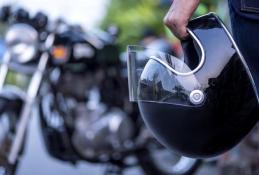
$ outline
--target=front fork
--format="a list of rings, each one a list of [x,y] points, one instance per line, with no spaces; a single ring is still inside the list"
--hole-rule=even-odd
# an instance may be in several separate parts
[[[34,72],[32,77],[28,88],[26,94],[21,112],[19,116],[19,120],[17,126],[17,130],[9,152],[7,155],[7,160],[9,165],[11,166],[15,166],[18,160],[20,151],[21,151],[23,144],[23,142],[30,117],[32,107],[33,107],[39,89],[48,63],[49,58],[49,54],[48,52],[51,48],[54,42],[55,37],[55,33],[51,33],[47,38],[44,44],[42,45],[44,50],[39,60],[36,71]],[[9,67],[9,62],[10,64],[12,58],[11,53],[8,52],[10,51],[6,51],[4,55],[2,63],[0,69],[0,90],[2,90],[8,73]]]
[[[46,52],[41,55],[39,64],[36,71],[33,75],[29,86],[27,92],[27,97],[24,104],[20,115],[20,119],[17,126],[17,131],[13,142],[11,146],[10,152],[8,156],[8,162],[13,165],[15,164],[18,158],[22,145],[26,130],[27,126],[29,122],[31,110],[33,105],[39,89],[43,78],[44,72],[48,62],[49,56],[50,55]]]
[[[11,56],[9,52],[7,51],[6,51],[3,57],[3,61],[1,66],[0,69],[0,87],[1,91],[4,85],[5,80],[7,76],[8,70],[8,65],[11,59]]]
[[[44,74],[44,70],[45,72],[48,63],[49,57],[48,51],[52,46],[54,42],[55,36],[54,32],[47,37],[47,38],[44,44],[44,50],[45,50],[42,54],[39,60],[39,63],[36,70],[33,75],[31,79],[30,84],[27,91],[27,97],[24,104],[20,115],[20,119],[17,126],[17,131],[11,146],[11,148],[7,158],[10,165],[15,165],[19,157],[19,154],[21,150],[26,131],[29,122],[31,110],[33,105],[42,81]],[[5,73],[6,72],[4,68],[3,73]],[[0,72],[1,74],[1,69]],[[1,88],[1,83],[0,86]]]

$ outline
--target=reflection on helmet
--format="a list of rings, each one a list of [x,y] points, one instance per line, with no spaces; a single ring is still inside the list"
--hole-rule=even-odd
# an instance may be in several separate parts
[[[195,157],[208,157],[215,156],[228,150],[235,146],[253,127],[257,121],[258,113],[258,101],[254,83],[249,71],[234,42],[220,21],[214,14],[210,14],[191,21],[189,27],[193,32],[202,44],[205,54],[206,59],[202,67],[192,74],[182,75],[174,72],[190,72],[192,71],[185,62],[186,61],[164,54],[152,52],[148,49],[133,47],[129,47],[129,84],[131,99],[137,101],[142,115],[145,122],[153,132],[158,139],[166,146],[186,156]],[[167,67],[170,66],[174,71],[171,70]],[[160,63],[165,63],[169,66],[167,66]]]
[[[189,92],[193,89],[198,89],[200,85],[199,84],[193,75],[184,77],[180,76],[175,76],[173,73],[158,62],[154,60],[149,60],[145,66],[140,78],[138,89],[139,98],[143,101],[148,101],[168,103],[186,105],[191,105],[189,100]]]

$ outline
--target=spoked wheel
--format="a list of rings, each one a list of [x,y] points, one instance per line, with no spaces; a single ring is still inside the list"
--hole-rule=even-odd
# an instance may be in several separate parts
[[[193,175],[199,167],[201,165],[201,161],[197,159],[193,159],[177,155],[176,154],[169,151],[169,150],[162,146],[158,144],[151,144],[148,149],[142,152],[138,155],[139,162],[144,171],[147,175]]]

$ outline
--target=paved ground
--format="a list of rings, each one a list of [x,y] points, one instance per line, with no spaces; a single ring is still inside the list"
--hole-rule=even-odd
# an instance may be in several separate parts
[[[102,175],[106,166],[96,164],[92,164],[84,162],[80,163],[77,166],[62,162],[50,157],[46,151],[45,147],[43,145],[42,140],[42,136],[39,127],[38,119],[35,114],[34,117],[30,124],[27,145],[25,150],[25,154],[19,167],[18,168],[18,175]],[[206,165],[199,170],[196,175],[219,175],[214,168]],[[134,168],[124,173],[127,175],[141,175],[144,173],[138,168]]]

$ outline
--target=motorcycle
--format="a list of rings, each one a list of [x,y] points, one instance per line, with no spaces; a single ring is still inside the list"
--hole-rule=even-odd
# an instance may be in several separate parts
[[[79,160],[98,163],[104,163],[109,165],[105,174],[121,174],[125,168],[140,165],[146,174],[179,175],[192,174],[200,166],[200,161],[171,154],[152,137],[145,127],[139,116],[138,108],[128,102],[127,77],[122,76],[126,69],[119,58],[118,47],[114,44],[115,36],[110,33],[102,32],[95,34],[86,33],[80,26],[72,26],[59,19],[52,27],[46,15],[38,12],[32,19],[25,10],[21,9],[11,12],[6,8],[2,8],[2,21],[10,24],[5,36],[5,41],[7,48],[4,54],[0,70],[0,164],[4,170],[3,174],[10,175],[15,174],[16,167],[22,159],[28,123],[30,122],[32,108],[38,105],[39,111],[40,123],[44,140],[49,154],[57,159],[75,164]],[[21,82],[16,84],[7,80],[11,73],[19,72]]]

